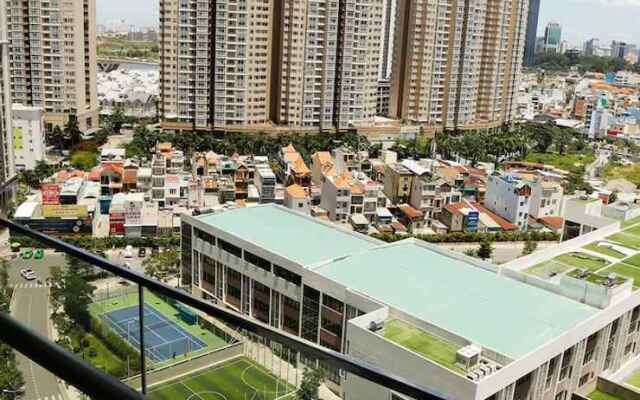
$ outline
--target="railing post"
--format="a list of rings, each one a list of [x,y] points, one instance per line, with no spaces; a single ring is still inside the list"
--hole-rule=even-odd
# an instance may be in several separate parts
[[[146,395],[147,390],[146,379],[145,354],[144,329],[144,287],[140,284],[138,285],[139,299],[139,319],[140,341],[140,357],[141,379],[141,386],[142,394]]]

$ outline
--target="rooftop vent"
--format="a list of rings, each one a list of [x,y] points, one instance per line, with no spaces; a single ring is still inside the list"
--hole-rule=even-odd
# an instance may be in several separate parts
[[[369,324],[369,330],[373,332],[376,332],[382,330],[384,326],[384,322],[382,321],[378,322],[374,321],[371,321]]]
[[[586,278],[589,274],[589,270],[585,268],[580,268],[582,269],[579,269],[576,275],[576,277],[581,279]]]
[[[613,286],[616,282],[617,276],[614,272],[608,274],[606,279],[603,283],[603,285],[608,287]]]
[[[470,369],[476,365],[480,362],[480,357],[483,349],[479,346],[471,344],[462,348],[457,351],[456,356],[456,363],[466,370]]]

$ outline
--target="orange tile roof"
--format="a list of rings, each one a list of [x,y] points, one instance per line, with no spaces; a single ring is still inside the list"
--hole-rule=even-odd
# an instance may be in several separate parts
[[[546,216],[542,218],[541,219],[542,223],[547,226],[550,227],[557,229],[561,229],[564,221],[562,217],[554,216]]]
[[[335,178],[334,182],[337,188],[349,188],[351,179],[352,179],[352,175],[350,172],[346,171],[341,174],[335,177]]]
[[[137,168],[127,168],[124,170],[123,183],[128,184],[133,184],[137,183],[137,175],[138,171]]]
[[[410,219],[416,219],[424,217],[424,213],[420,210],[416,209],[413,207],[407,204],[403,204],[398,207],[401,212]]]
[[[283,156],[285,162],[288,163],[292,163],[301,158],[301,156],[299,153],[295,152],[285,152]]]
[[[364,192],[364,186],[358,183],[354,183],[353,185],[352,183],[350,190],[351,194],[363,194]]]
[[[91,181],[99,182],[100,180],[100,176],[102,171],[102,167],[101,166],[97,166],[93,168],[88,175],[88,179]]]
[[[292,165],[292,169],[295,174],[302,175],[308,174],[311,172],[309,168],[307,166],[302,158],[303,157],[300,157],[294,161]]]
[[[481,212],[487,215],[497,223],[504,230],[518,230],[518,227],[514,224],[505,219],[489,210],[480,204],[475,202],[471,202],[470,204]]]
[[[292,197],[297,198],[303,198],[307,197],[307,194],[305,190],[302,186],[295,184],[291,185],[286,188],[287,193]]]
[[[313,158],[318,160],[321,164],[331,163],[332,162],[332,158],[330,153],[325,151],[320,151],[322,152],[317,152],[313,154]]]

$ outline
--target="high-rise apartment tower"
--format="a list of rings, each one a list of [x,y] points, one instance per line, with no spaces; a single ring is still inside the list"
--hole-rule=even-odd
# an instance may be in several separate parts
[[[12,106],[10,88],[9,61],[9,47],[6,24],[0,23],[0,206],[3,210],[12,197],[14,192],[13,185],[9,184],[15,176],[15,162],[13,153],[12,134],[12,121],[11,112]],[[6,10],[5,5],[0,1],[0,21],[6,21]]]
[[[390,109],[391,116],[399,119],[421,124],[427,129],[438,130],[493,128],[510,121],[515,112],[516,84],[521,72],[528,11],[528,0],[407,0],[398,3],[397,9]]]
[[[63,126],[70,117],[76,118],[81,131],[99,127],[96,70],[97,66],[96,45],[96,17],[95,0],[0,0],[6,2],[8,30],[10,41],[10,71],[12,100],[23,105],[42,108],[45,112],[45,123],[50,130],[52,126]]]

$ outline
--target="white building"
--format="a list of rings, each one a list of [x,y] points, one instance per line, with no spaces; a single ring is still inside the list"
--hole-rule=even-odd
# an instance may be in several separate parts
[[[310,198],[306,190],[300,185],[295,184],[287,187],[285,191],[284,198],[284,206],[290,209],[306,214],[310,214],[311,205],[310,202]]]
[[[486,195],[484,205],[489,209],[516,225],[522,230],[526,230],[528,226],[529,208],[529,202],[531,194],[531,188],[529,184],[511,175],[499,175],[495,174],[488,177]]]
[[[339,221],[343,222],[348,221],[349,216],[356,214],[362,214],[370,221],[374,220],[377,207],[384,207],[386,202],[382,193],[381,185],[366,178],[360,179],[352,173],[346,171],[336,176],[331,176],[327,177],[322,189],[320,206],[327,211],[329,218],[333,221]]]
[[[468,400],[569,400],[574,392],[587,394],[594,389],[598,375],[614,373],[639,355],[640,291],[633,290],[631,280],[625,278],[589,280],[564,275],[557,281],[539,282],[512,268],[506,269],[412,239],[389,244],[354,233],[275,205],[261,205],[183,219],[182,236],[188,240],[188,251],[183,252],[182,281],[196,295],[215,301],[275,328],[380,367],[388,372],[427,389],[445,399]],[[350,374],[343,374],[326,366],[326,383],[345,399],[390,400],[406,399],[392,391]],[[536,252],[525,261],[515,260],[525,267],[553,258],[553,252]]]
[[[41,161],[45,159],[46,153],[44,116],[42,109],[35,107],[28,107],[18,104],[14,104],[12,108],[13,112],[13,140],[15,161],[17,170],[31,170],[35,168],[37,161]]]
[[[562,204],[563,195],[564,191],[562,187],[559,183],[545,180],[539,180],[530,183],[531,191],[529,214],[532,218],[539,219],[548,216],[559,216]]]
[[[276,177],[274,173],[271,168],[267,165],[257,165],[256,167],[254,181],[259,194],[260,203],[271,203],[275,202],[276,194]]]

